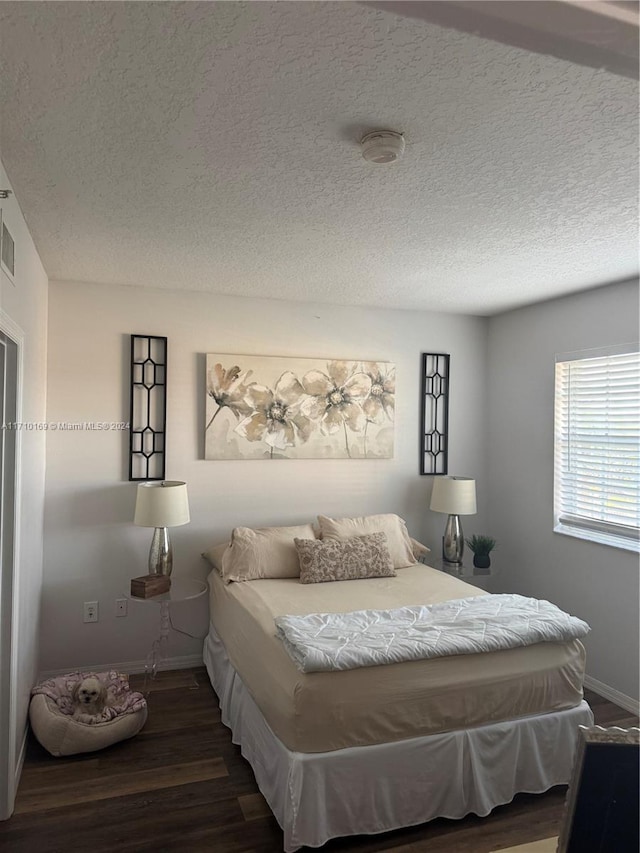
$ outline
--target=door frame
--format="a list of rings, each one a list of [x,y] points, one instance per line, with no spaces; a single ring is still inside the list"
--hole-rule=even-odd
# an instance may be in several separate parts
[[[21,430],[12,430],[13,443],[13,471],[2,472],[3,483],[0,492],[1,500],[13,500],[13,521],[8,531],[0,524],[0,613],[2,624],[0,631],[0,820],[4,820],[12,815],[22,763],[24,759],[24,749],[20,749],[20,755],[16,758],[17,726],[18,648],[18,622],[20,574],[18,570],[20,562],[21,475],[22,443]],[[15,420],[20,422],[22,417],[23,361],[25,336],[23,330],[0,308],[0,330],[15,347]],[[11,565],[5,565],[4,557],[7,534],[11,539],[10,549]],[[9,486],[7,495],[4,488],[8,481]],[[3,514],[0,505],[0,522]]]

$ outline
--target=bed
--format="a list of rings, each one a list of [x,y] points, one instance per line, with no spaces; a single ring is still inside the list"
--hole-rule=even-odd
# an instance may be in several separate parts
[[[580,641],[545,643],[482,654],[467,654],[328,672],[300,672],[275,631],[278,616],[390,608],[471,598],[487,594],[427,565],[413,562],[388,576],[304,584],[291,567],[271,578],[261,571],[248,582],[229,582],[220,565],[210,573],[210,629],[204,646],[204,661],[221,706],[222,718],[253,769],[259,787],[284,832],[284,850],[291,853],[303,846],[317,847],[334,837],[382,832],[440,817],[461,818],[470,812],[483,816],[523,791],[536,793],[569,781],[579,725],[592,725],[593,716],[581,693],[586,653]]]

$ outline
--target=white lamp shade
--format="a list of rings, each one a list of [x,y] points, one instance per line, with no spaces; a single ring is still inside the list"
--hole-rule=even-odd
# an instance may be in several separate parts
[[[165,481],[161,482],[147,482],[138,484],[134,521],[135,525],[150,527],[171,527],[183,525],[190,521],[188,498],[186,483],[179,481]]]
[[[476,485],[474,479],[459,477],[437,477],[434,481],[430,504],[430,509],[437,512],[459,515],[475,514],[477,510],[476,503]]]

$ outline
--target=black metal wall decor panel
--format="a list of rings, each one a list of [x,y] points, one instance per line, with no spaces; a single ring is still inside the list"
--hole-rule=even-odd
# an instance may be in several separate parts
[[[166,427],[167,337],[140,335],[131,335],[130,432],[129,481],[164,480],[166,463]]]
[[[446,475],[448,471],[448,419],[449,397],[450,355],[438,353],[422,353],[421,423],[421,436],[420,473],[424,475]]]

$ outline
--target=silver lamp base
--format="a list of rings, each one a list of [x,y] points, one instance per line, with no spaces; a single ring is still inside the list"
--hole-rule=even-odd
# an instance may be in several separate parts
[[[448,514],[448,517],[442,542],[443,546],[442,554],[445,561],[451,563],[460,565],[462,563],[464,548],[464,538],[459,515]]]
[[[164,527],[156,527],[153,534],[148,563],[149,574],[159,574],[169,576],[171,575],[173,558],[172,547],[169,537],[168,528]]]

